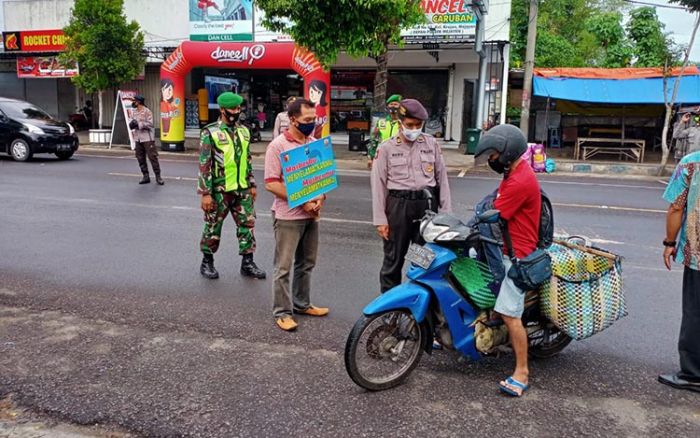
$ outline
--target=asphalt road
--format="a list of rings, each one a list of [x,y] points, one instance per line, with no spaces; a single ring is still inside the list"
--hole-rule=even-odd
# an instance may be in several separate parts
[[[426,357],[404,386],[381,393],[366,393],[348,379],[341,359],[346,336],[364,305],[377,295],[381,245],[371,225],[371,202],[367,173],[354,171],[342,172],[339,189],[329,197],[322,222],[320,255],[314,274],[312,298],[316,304],[331,307],[331,316],[321,319],[299,318],[300,329],[291,335],[275,328],[271,315],[271,282],[241,279],[233,223],[229,217],[215,263],[223,278],[210,282],[198,275],[201,216],[195,191],[196,164],[193,160],[161,159],[166,186],[138,186],[138,168],[133,158],[80,155],[65,163],[47,158],[25,164],[0,159],[0,398],[8,393],[22,406],[72,423],[109,425],[143,436],[268,436],[291,433],[300,436],[458,436],[477,433],[498,436],[700,436],[700,395],[675,391],[656,383],[656,374],[677,370],[676,340],[679,327],[681,271],[665,272],[660,259],[664,225],[663,184],[655,181],[544,177],[540,181],[554,203],[558,231],[589,236],[599,245],[623,254],[629,316],[596,337],[573,344],[555,359],[532,363],[532,390],[521,401],[504,398],[497,391],[496,382],[506,376],[512,365],[510,355],[469,363],[446,351]],[[485,173],[450,179],[455,211],[466,218],[475,202],[497,186],[498,180]],[[257,262],[271,274],[273,245],[269,195],[262,190],[258,201]]]

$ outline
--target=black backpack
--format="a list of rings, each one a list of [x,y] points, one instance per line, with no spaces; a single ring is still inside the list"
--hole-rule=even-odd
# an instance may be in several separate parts
[[[539,237],[537,247],[543,249],[545,249],[552,245],[554,237],[554,214],[552,204],[547,194],[542,190],[540,190],[541,196],[541,212],[539,224]]]

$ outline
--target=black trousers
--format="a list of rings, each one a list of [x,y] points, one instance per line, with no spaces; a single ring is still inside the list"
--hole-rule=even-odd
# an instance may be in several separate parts
[[[396,197],[390,195],[387,199],[386,206],[386,212],[389,228],[389,239],[383,241],[384,259],[380,274],[380,287],[382,293],[400,284],[402,277],[402,271],[406,254],[411,243],[424,243],[419,230],[419,221],[424,215],[429,205],[427,200],[414,200]],[[432,204],[438,204],[437,200]]]
[[[678,376],[683,379],[695,382],[700,382],[700,271],[685,267],[683,282],[682,320],[678,348],[679,348],[681,371]]]
[[[158,158],[158,152],[154,141],[150,141],[146,142],[136,142],[135,149],[135,154],[142,174],[148,175],[149,173],[146,157],[150,160],[153,171],[156,176],[160,175],[160,168]]]

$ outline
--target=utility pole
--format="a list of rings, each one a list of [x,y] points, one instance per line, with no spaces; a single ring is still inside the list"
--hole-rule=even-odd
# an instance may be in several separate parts
[[[528,138],[531,100],[536,41],[537,35],[537,28],[538,6],[539,0],[530,0],[530,4],[528,28],[525,65],[524,79],[520,127],[526,138]]]

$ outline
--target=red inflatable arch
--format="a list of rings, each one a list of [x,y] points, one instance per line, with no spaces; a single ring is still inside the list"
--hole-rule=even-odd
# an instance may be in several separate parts
[[[329,116],[330,74],[324,70],[313,54],[293,43],[267,43],[245,42],[230,43],[218,42],[197,42],[185,41],[175,50],[161,66],[160,137],[163,144],[169,148],[175,148],[185,142],[185,77],[194,67],[210,67],[240,69],[292,69],[303,77],[305,96],[316,103],[317,121],[321,137],[330,134]],[[309,91],[313,84],[313,93]]]

